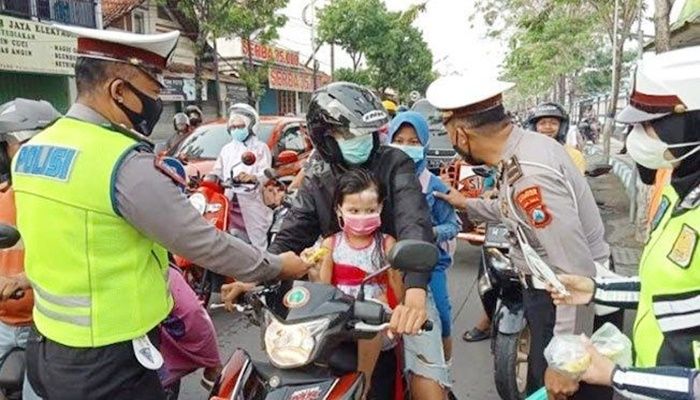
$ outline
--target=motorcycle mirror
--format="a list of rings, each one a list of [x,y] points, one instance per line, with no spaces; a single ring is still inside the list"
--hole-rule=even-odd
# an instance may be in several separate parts
[[[249,166],[253,165],[256,161],[256,157],[254,153],[250,151],[247,151],[241,155],[241,161],[244,165]]]
[[[0,249],[3,249],[12,247],[18,242],[20,238],[20,234],[14,227],[4,224],[0,224]]]
[[[438,261],[438,249],[434,244],[417,240],[403,240],[396,243],[387,256],[389,264],[396,269],[407,272],[430,272]]]
[[[287,165],[295,163],[298,161],[298,156],[296,152],[291,150],[283,150],[277,157],[277,164],[280,165]]]

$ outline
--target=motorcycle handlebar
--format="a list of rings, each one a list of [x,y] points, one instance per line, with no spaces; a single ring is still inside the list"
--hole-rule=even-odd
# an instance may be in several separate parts
[[[358,331],[374,333],[376,332],[380,332],[389,328],[390,324],[387,322],[377,325],[368,324],[364,322],[359,322],[354,325],[354,329]],[[433,324],[431,320],[426,320],[417,334],[421,334],[425,332],[429,332],[433,330]]]

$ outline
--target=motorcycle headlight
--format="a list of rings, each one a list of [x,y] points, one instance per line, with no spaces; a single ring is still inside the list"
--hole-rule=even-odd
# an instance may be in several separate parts
[[[189,197],[189,201],[190,203],[200,215],[203,215],[206,209],[207,205],[207,201],[205,196],[201,193],[194,193]]]
[[[279,368],[294,368],[309,364],[316,345],[318,337],[322,335],[329,325],[329,319],[326,318],[307,322],[292,324],[285,324],[279,320],[270,311],[265,311],[265,316],[266,326],[264,336],[265,349],[272,364]]]

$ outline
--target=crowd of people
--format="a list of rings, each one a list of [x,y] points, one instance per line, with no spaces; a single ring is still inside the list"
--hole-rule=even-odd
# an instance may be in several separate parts
[[[0,360],[16,345],[27,348],[27,373],[23,399],[165,399],[157,353],[172,338],[160,330],[178,310],[177,282],[168,256],[175,253],[219,274],[237,279],[220,290],[229,310],[240,295],[258,283],[275,280],[306,279],[335,286],[349,296],[357,296],[362,279],[383,267],[394,244],[408,238],[436,244],[439,258],[431,273],[390,271],[366,285],[365,296],[385,304],[393,312],[388,333],[357,341],[358,368],[366,377],[365,399],[393,399],[404,383],[412,399],[449,399],[456,371],[452,371],[452,309],[447,284],[462,223],[502,223],[508,228],[513,246],[509,256],[522,277],[524,313],[531,331],[527,391],[530,395],[544,386],[552,399],[611,399],[614,392],[663,399],[700,399],[699,365],[700,311],[697,245],[700,223],[700,48],[692,47],[648,58],[639,67],[629,105],[616,119],[631,126],[626,146],[646,184],[652,182],[658,168],[674,169],[655,218],[637,279],[616,275],[600,212],[585,176],[586,161],[581,151],[567,142],[570,120],[561,104],[539,104],[522,127],[514,124],[503,105],[503,95],[513,84],[478,76],[439,77],[427,90],[427,100],[440,111],[443,124],[459,158],[473,166],[484,166],[492,171],[493,190],[479,198],[468,198],[426,168],[431,136],[428,121],[421,115],[382,101],[369,89],[346,82],[331,83],[313,93],[306,117],[314,152],[293,185],[295,192],[290,211],[273,243],[267,243],[272,211],[264,199],[265,171],[273,165],[269,147],[257,138],[260,115],[246,103],[230,107],[227,126],[232,141],[222,149],[211,174],[249,185],[250,189],[227,194],[234,202],[227,231],[216,230],[191,207],[175,179],[160,167],[158,152],[148,138],[162,111],[159,74],[175,46],[179,34],[141,35],[70,28],[80,36],[75,73],[79,97],[64,117],[45,101],[17,99],[0,106],[0,223],[17,226],[23,240],[0,254]],[[579,382],[548,366],[543,350],[557,334],[588,334],[607,321],[621,327],[624,308],[639,308],[634,333],[635,367],[617,366],[589,345],[590,363]],[[200,108],[190,106],[172,119],[174,132],[163,149],[176,148],[205,118]],[[487,339],[497,299],[483,299],[484,315],[462,338],[468,342]],[[221,367],[217,350],[206,353],[205,380],[210,386]],[[558,276],[550,281],[537,272],[544,264]],[[320,247],[326,254],[313,262],[308,256]],[[254,163],[240,162],[245,153],[255,154]],[[434,321],[433,329],[420,332],[425,320]],[[192,318],[207,322],[206,312]],[[209,337],[205,342],[216,349],[216,341]],[[402,349],[402,364],[397,362],[397,350]]]

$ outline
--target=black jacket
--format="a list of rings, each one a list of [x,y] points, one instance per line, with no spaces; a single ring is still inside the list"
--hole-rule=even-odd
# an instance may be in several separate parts
[[[386,194],[382,214],[382,231],[400,240],[413,239],[434,242],[431,219],[426,201],[419,182],[415,174],[414,162],[400,150],[381,145],[364,167],[372,171],[385,188]],[[314,161],[309,166],[302,185],[296,195],[292,208],[284,220],[281,230],[269,248],[270,252],[277,254],[288,251],[300,252],[314,244],[319,236],[327,237],[340,230],[333,201],[337,175],[343,173],[322,161]],[[405,283],[407,288],[416,287],[424,288],[430,280],[430,273],[406,273]]]

